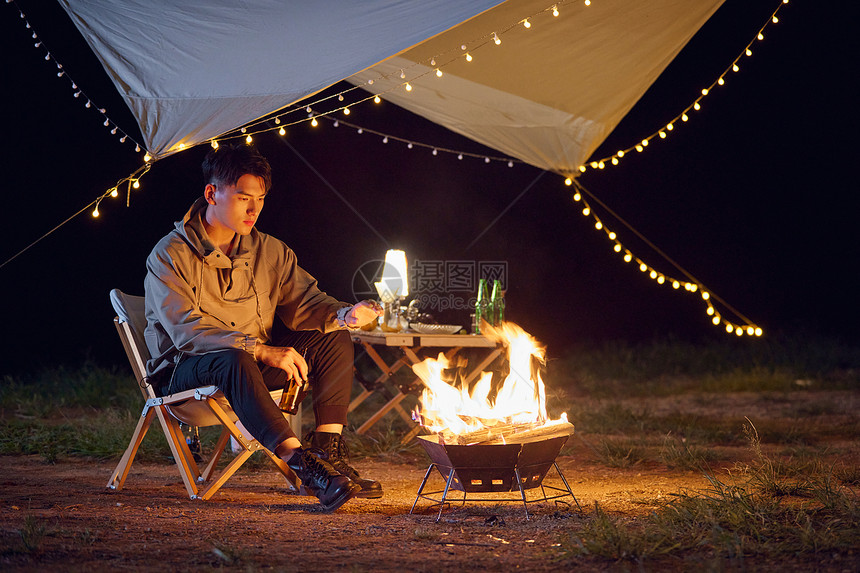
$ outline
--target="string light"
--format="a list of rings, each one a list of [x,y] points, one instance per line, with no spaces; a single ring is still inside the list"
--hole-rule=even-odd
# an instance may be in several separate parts
[[[35,49],[40,49],[44,51],[44,60],[49,61],[53,60],[58,71],[55,75],[59,78],[66,78],[73,92],[73,97],[78,98],[83,97],[85,101],[84,108],[89,109],[95,108],[99,112],[102,117],[102,123],[104,127],[109,128],[111,135],[119,135],[119,139],[120,143],[124,143],[130,136],[109,118],[105,109],[95,105],[89,97],[78,87],[76,83],[48,48],[33,27],[20,7],[15,2],[15,8],[18,9],[19,17],[24,23],[26,29],[31,31],[31,38],[37,41],[33,43]],[[140,152],[140,145],[136,142],[136,152]],[[11,0],[6,0],[7,5],[14,2]]]
[[[751,47],[754,42],[764,40],[763,31],[767,26],[778,22],[777,13],[789,1],[783,0],[754,37],[733,61],[731,65],[708,86],[701,89],[701,94],[693,103],[686,107],[683,111],[664,126],[660,128],[639,143],[625,150],[629,152],[634,149],[638,152],[642,152],[648,141],[656,137],[664,140],[667,136],[666,132],[674,128],[673,124],[679,119],[683,122],[688,122],[690,111],[701,111],[701,100],[711,94],[714,87],[725,85],[726,81],[725,77],[730,70],[734,73],[741,71],[737,61],[744,57],[750,57],[752,53]],[[623,155],[621,150],[614,155],[579,166],[579,172],[585,173],[589,167],[593,169],[598,168],[601,162],[609,162],[614,166],[619,164]],[[587,6],[590,0],[585,0]]]
[[[669,282],[674,290],[679,290],[682,285],[688,293],[699,293],[699,298],[706,303],[706,315],[711,316],[713,325],[724,324],[728,333],[734,333],[738,335],[762,336],[764,330],[755,324],[718,297],[710,290],[662,252],[584,188],[579,182],[569,177],[565,182],[575,186],[576,190],[572,197],[573,201],[583,205],[582,216],[593,218],[595,229],[603,232],[612,244],[612,248],[615,253],[623,253],[623,259],[625,263],[635,262],[639,270],[659,285]],[[615,232],[609,229],[604,221],[597,217],[587,200],[582,195],[587,194],[665,259],[686,276],[687,280],[671,277],[634,254],[619,241]],[[743,324],[729,320],[717,311],[712,300],[718,300],[721,305],[742,320]]]

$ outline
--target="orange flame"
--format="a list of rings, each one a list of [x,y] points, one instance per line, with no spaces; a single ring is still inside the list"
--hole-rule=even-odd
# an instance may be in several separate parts
[[[519,326],[508,321],[497,327],[482,324],[482,331],[487,338],[503,345],[508,366],[495,374],[483,371],[475,384],[463,384],[461,364],[449,361],[441,352],[436,360],[429,358],[413,366],[414,373],[425,383],[417,411],[423,425],[432,432],[448,432],[459,435],[502,424],[541,423],[548,421],[545,387],[540,375],[540,366],[545,364],[545,348]],[[499,380],[505,374],[504,382]]]

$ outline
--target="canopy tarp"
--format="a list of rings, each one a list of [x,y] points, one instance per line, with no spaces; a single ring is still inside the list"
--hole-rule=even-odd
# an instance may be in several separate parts
[[[59,0],[100,60],[138,121],[147,148],[156,158],[211,139],[299,101],[339,81],[345,79],[452,130],[540,168],[573,174],[724,0],[600,0],[587,7],[582,1],[553,3],[546,0],[363,0],[233,2],[229,0]],[[461,46],[466,46],[474,61],[467,63]],[[520,22],[527,17],[534,24],[527,30]],[[552,16],[552,5],[558,5],[559,17]],[[442,78],[433,73],[436,66],[443,70]],[[413,89],[407,92],[403,86],[408,80]],[[495,32],[502,44],[492,41]]]

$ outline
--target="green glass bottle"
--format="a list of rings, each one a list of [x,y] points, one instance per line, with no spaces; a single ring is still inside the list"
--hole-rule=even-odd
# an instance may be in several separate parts
[[[487,279],[479,279],[478,291],[475,306],[475,334],[481,334],[481,324],[482,320],[491,323],[492,319],[491,312],[491,308],[487,282]]]
[[[493,285],[490,301],[492,320],[492,324],[497,327],[504,323],[505,307],[504,293],[502,290],[500,279],[495,279]]]

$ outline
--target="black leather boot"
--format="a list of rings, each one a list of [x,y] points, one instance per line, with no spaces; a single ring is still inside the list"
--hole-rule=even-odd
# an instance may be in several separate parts
[[[361,488],[356,497],[375,499],[383,497],[383,490],[381,484],[377,481],[360,477],[359,472],[349,465],[349,456],[347,447],[345,442],[340,434],[323,432],[311,432],[307,438],[313,448],[317,448],[323,452],[323,459],[327,460],[338,472],[347,477]]]
[[[329,511],[336,510],[360,491],[360,487],[347,477],[343,475],[324,459],[324,453],[318,449],[298,449],[286,463],[295,472],[302,482],[302,488],[318,498],[323,507]]]

